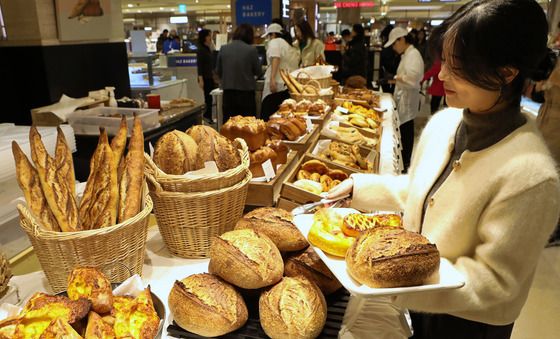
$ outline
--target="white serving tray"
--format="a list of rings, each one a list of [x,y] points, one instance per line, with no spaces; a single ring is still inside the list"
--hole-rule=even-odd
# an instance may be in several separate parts
[[[447,259],[441,258],[439,271],[430,278],[430,283],[421,286],[390,288],[372,288],[361,284],[352,278],[348,272],[345,258],[338,257],[330,255],[324,252],[319,248],[311,245],[314,250],[340,282],[351,294],[355,295],[368,297],[389,296],[423,292],[461,288],[465,283],[463,276],[457,271]],[[302,214],[294,217],[294,222],[298,229],[307,237],[313,223],[313,214]],[[352,209],[345,209],[341,208],[336,210],[342,214],[357,213],[357,211]]]

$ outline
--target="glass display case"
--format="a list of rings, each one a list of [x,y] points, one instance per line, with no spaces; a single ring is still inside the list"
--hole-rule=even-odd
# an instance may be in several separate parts
[[[167,70],[159,67],[160,63],[159,57],[156,55],[136,57],[133,56],[129,57],[129,61],[128,65],[130,84],[132,89],[139,88],[143,88],[157,86],[169,81],[174,80],[173,72]]]

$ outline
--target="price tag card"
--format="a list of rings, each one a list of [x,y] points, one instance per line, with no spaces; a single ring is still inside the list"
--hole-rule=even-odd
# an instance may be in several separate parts
[[[275,176],[275,172],[274,168],[270,159],[269,159],[263,163],[262,166],[263,171],[265,175],[266,181],[268,181],[272,180]]]
[[[313,129],[313,124],[310,118],[306,118],[305,121],[306,119],[306,128],[308,132],[311,132]]]
[[[219,173],[219,170],[217,166],[215,161],[208,161],[204,163],[204,168],[211,173]]]
[[[149,148],[150,156],[153,160],[154,148],[151,142],[149,142]]]
[[[347,114],[349,113],[349,110],[340,106],[337,106],[336,110],[342,113]]]
[[[372,163],[374,163],[377,157],[377,153],[378,154],[376,150],[371,150],[369,154],[367,155],[366,160]]]

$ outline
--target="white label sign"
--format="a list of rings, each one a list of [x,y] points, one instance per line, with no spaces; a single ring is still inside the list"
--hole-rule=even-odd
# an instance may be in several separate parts
[[[204,165],[205,169],[211,173],[219,173],[219,170],[217,166],[215,161],[206,161]]]
[[[268,181],[272,180],[275,176],[275,172],[274,168],[270,159],[269,159],[263,163],[262,166],[263,171],[265,175],[266,180]]]
[[[377,157],[377,151],[375,150],[373,150],[367,155],[366,160],[372,163],[374,163]]]
[[[336,110],[342,113],[347,114],[349,113],[349,110],[340,106],[337,106]]]
[[[150,156],[153,160],[154,148],[151,142],[149,142],[149,146]]]
[[[306,118],[306,127],[308,132],[311,132],[313,129],[313,124],[310,118]]]

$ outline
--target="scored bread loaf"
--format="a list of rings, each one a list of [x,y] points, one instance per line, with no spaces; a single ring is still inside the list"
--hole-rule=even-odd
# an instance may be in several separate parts
[[[80,219],[84,228],[88,230],[110,226],[116,224],[117,216],[117,206],[119,199],[117,176],[117,161],[109,144],[107,134],[104,128],[100,128],[100,135],[98,144],[90,163],[90,173],[80,205],[79,211]]]
[[[237,167],[241,163],[241,159],[239,153],[232,143],[225,137],[216,132],[215,130],[207,126],[192,126],[187,132],[198,145],[198,153],[196,159],[196,164],[197,168],[205,168],[205,162],[214,161],[220,172],[222,172]]]
[[[71,192],[67,181],[58,170],[56,166],[55,161],[48,153],[35,126],[30,128],[30,134],[31,154],[37,170],[43,192],[50,208],[61,230],[66,232],[73,231],[78,231],[82,229],[80,223],[78,213],[78,208],[75,195],[75,192]]]
[[[308,242],[305,238],[293,223],[293,217],[290,212],[278,208],[264,207],[250,212],[243,216],[237,223],[235,227],[236,230],[243,229],[252,229],[267,236],[273,241],[280,251],[286,252],[302,250],[308,246]]]
[[[142,209],[143,190],[144,180],[144,167],[145,163],[144,152],[144,138],[142,124],[140,119],[135,117],[133,123],[133,128],[128,147],[128,152],[125,161],[124,170],[119,185],[119,199],[118,222],[122,222],[137,215]]]
[[[327,307],[325,299],[321,291],[315,284],[304,277],[284,277],[281,282],[268,291],[263,293],[259,300],[259,312],[261,324],[266,334],[273,339],[310,339],[318,337],[322,330],[326,322],[327,314]]]
[[[252,116],[235,116],[231,118],[222,126],[220,133],[232,141],[237,138],[241,138],[245,140],[250,151],[255,151],[264,145],[267,137],[265,122]]]
[[[42,189],[38,173],[37,172],[19,146],[15,141],[12,141],[12,150],[16,165],[16,171],[18,183],[24,195],[27,205],[30,210],[38,219],[45,230],[50,231],[60,231],[58,224],[48,205],[48,203]]]
[[[207,273],[192,275],[180,281],[175,282],[169,295],[168,302],[174,321],[181,327],[188,331],[201,336],[212,337],[220,336],[236,330],[245,324],[248,318],[248,311],[243,299],[237,290],[232,286],[218,277]]]
[[[128,131],[126,116],[124,114],[121,118],[120,126],[118,131],[111,141],[111,148],[118,163],[120,163],[124,154],[127,139]]]
[[[196,164],[196,162],[198,147],[194,140],[190,136],[183,132],[175,130],[165,134],[158,140],[154,149],[153,159],[156,165],[164,172],[168,174],[181,175],[187,172],[199,169]]]
[[[57,130],[57,138],[55,150],[55,164],[59,172],[60,176],[66,180],[68,186],[70,191],[74,195],[76,191],[75,186],[75,175],[73,162],[72,153],[70,149],[67,144],[65,136],[61,128],[58,125]]]
[[[285,268],[284,275],[290,277],[303,276],[316,284],[326,296],[333,293],[342,287],[340,283],[312,248],[308,247],[306,250],[298,254],[289,257],[285,263]]]
[[[428,239],[417,233],[394,227],[386,226],[378,226],[364,233],[349,249],[346,254],[346,261],[350,275],[359,282],[373,288],[414,286],[423,284],[430,276],[438,270],[440,262],[439,252],[436,245],[430,243]]]
[[[282,277],[284,268],[282,258],[278,249],[272,240],[265,235],[249,229],[242,229],[227,232],[213,239],[210,249],[210,253],[209,272],[217,275],[228,282],[239,287],[247,289],[256,289],[272,285],[279,281]]]

